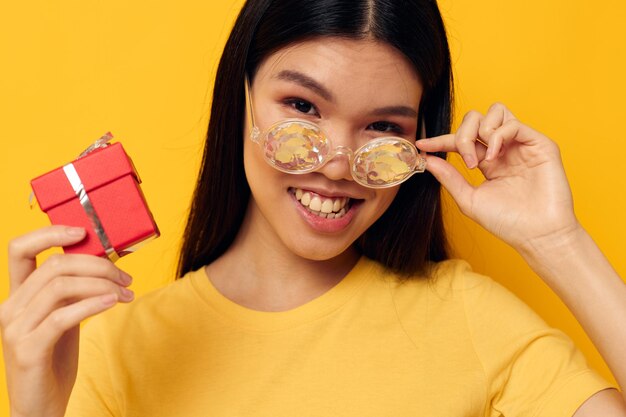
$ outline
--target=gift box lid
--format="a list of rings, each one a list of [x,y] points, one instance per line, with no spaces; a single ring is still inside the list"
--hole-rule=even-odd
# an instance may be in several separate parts
[[[127,175],[132,175],[139,184],[141,181],[130,159],[119,142],[96,150],[72,162],[81,179],[87,193]],[[62,167],[60,167],[32,180],[31,185],[41,209],[45,212],[52,208],[77,197]]]

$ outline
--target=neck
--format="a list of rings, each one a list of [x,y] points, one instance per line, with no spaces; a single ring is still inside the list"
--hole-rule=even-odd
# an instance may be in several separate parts
[[[253,218],[262,216],[258,210],[249,210],[234,242],[222,256],[206,267],[208,277],[220,293],[242,306],[261,311],[286,311],[297,307],[321,295],[337,284],[355,265],[359,257],[358,252],[352,247],[335,257],[325,260],[311,260],[298,255],[285,246],[262,218]]]

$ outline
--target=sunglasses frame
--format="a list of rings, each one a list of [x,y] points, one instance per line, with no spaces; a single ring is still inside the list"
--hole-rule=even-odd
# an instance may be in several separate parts
[[[314,123],[303,119],[293,118],[284,119],[273,124],[262,132],[255,123],[248,77],[245,77],[246,111],[251,126],[250,139],[263,148],[263,156],[267,163],[274,168],[282,172],[296,175],[305,174],[317,171],[334,158],[339,155],[343,155],[347,156],[350,162],[350,167],[351,175],[356,182],[364,187],[377,189],[388,188],[400,185],[416,173],[423,173],[426,168],[426,160],[413,143],[406,139],[394,136],[387,136],[376,138],[359,147],[356,151],[344,146],[334,146],[332,140],[323,130],[320,126]],[[327,155],[323,155],[319,165],[303,170],[292,170],[286,169],[278,165],[271,159],[266,154],[264,146],[271,131],[284,124],[291,124],[296,123],[307,126],[319,132],[321,137],[326,140],[331,151]],[[360,154],[367,148],[374,147],[379,144],[390,141],[401,144],[414,151],[415,161],[415,165],[401,180],[390,183],[380,184],[375,184],[365,183],[358,177],[355,162]]]

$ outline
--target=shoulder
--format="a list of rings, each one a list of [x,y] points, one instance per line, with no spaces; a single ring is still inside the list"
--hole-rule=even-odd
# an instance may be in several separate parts
[[[528,306],[514,294],[492,278],[475,272],[466,261],[455,259],[430,264],[425,274],[406,278],[380,267],[384,278],[388,284],[395,307],[401,313],[400,319],[409,323],[422,321],[425,315],[434,323],[446,328],[462,331],[469,335],[480,334],[491,331],[495,334],[506,332],[511,323],[517,323],[518,329],[542,329],[546,326],[544,321]]]
[[[492,278],[476,273],[466,261],[457,258],[429,264],[424,273],[411,276],[402,276],[391,271],[378,264],[379,275],[385,280],[396,295],[416,293],[424,293],[448,301],[461,298],[486,288],[499,285]]]
[[[379,295],[388,292],[392,307],[396,313],[399,321],[411,337],[417,340],[426,336],[452,340],[459,344],[467,344],[471,333],[469,326],[478,317],[481,321],[485,316],[476,314],[483,302],[491,306],[508,303],[497,294],[494,298],[498,301],[477,301],[491,288],[498,285],[490,278],[473,272],[469,264],[462,260],[453,259],[430,264],[424,273],[406,277],[398,274],[373,261],[374,266],[372,270],[377,276]]]

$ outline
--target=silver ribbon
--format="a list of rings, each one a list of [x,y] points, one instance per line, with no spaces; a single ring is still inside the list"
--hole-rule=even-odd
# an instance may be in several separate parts
[[[79,200],[80,203],[91,222],[94,230],[100,241],[104,249],[107,256],[111,262],[116,262],[120,257],[120,256],[113,247],[91,202],[80,177],[73,164],[73,162],[63,166],[63,170]]]
[[[78,198],[80,203],[91,222],[94,230],[100,241],[104,249],[107,256],[111,262],[115,262],[121,257],[111,244],[102,224],[91,202],[83,184],[73,164],[69,163],[63,167],[65,173]],[[113,137],[112,133],[108,132],[97,140],[80,154],[78,158],[79,159],[100,148],[104,148],[109,146],[109,142]]]
[[[112,136],[111,132],[108,132],[100,138],[81,153],[78,158],[79,159],[87,155],[93,151],[97,149],[102,148],[109,146],[109,142],[112,138],[113,140],[113,134]]]

